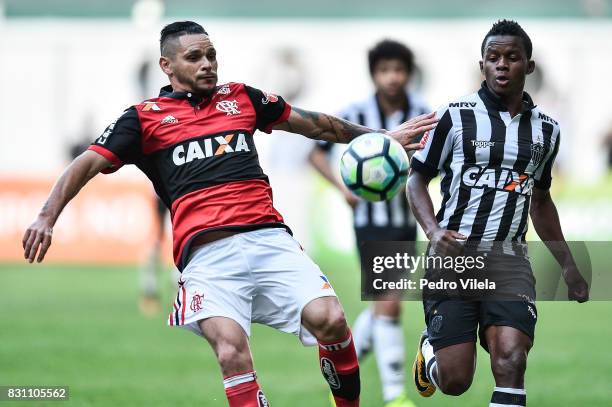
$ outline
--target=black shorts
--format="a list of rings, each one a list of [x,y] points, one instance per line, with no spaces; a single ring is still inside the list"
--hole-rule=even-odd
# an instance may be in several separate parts
[[[424,300],[425,320],[430,341],[435,351],[453,345],[470,342],[476,342],[477,336],[477,330],[481,345],[488,353],[488,348],[484,333],[489,326],[507,326],[515,328],[526,334],[533,343],[537,318],[537,309],[535,303],[527,300],[477,301],[470,301],[446,299],[448,300]]]

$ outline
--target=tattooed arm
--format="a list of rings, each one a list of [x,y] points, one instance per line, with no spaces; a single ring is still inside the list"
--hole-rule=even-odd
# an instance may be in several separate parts
[[[412,143],[416,138],[425,132],[435,127],[437,120],[434,113],[418,116],[402,124],[398,129],[389,132],[383,129],[373,129],[359,125],[353,123],[333,116],[322,113],[304,110],[296,107],[292,107],[291,113],[286,121],[274,126],[274,129],[300,134],[312,139],[329,141],[337,143],[348,143],[353,139],[362,134],[373,132],[381,132],[389,135],[401,143],[406,150],[415,150],[420,148],[420,143]]]

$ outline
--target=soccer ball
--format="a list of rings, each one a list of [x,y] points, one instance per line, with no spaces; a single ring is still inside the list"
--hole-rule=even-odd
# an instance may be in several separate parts
[[[379,201],[391,199],[406,182],[409,165],[408,156],[400,143],[388,136],[380,133],[368,133],[360,136],[351,141],[341,158],[340,167],[342,179],[347,187],[358,196],[369,201]]]

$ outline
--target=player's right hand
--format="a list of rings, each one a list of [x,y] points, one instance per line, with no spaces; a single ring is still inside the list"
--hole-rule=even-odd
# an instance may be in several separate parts
[[[460,241],[465,240],[465,236],[455,231],[440,228],[434,232],[429,237],[433,251],[438,255],[443,256],[458,256],[463,252],[464,246]]]
[[[574,300],[580,303],[588,301],[589,297],[589,289],[588,284],[578,269],[578,268],[573,265],[570,267],[568,267],[563,270],[563,276],[568,288],[568,300]]]
[[[403,146],[406,151],[413,151],[422,149],[423,147],[420,142],[414,142],[417,138],[421,136],[426,132],[435,128],[439,119],[436,116],[436,112],[432,112],[430,113],[417,116],[401,124],[400,126],[393,130],[385,133],[399,142]]]
[[[36,259],[39,263],[43,260],[46,253],[52,242],[53,224],[51,219],[40,214],[35,221],[27,228],[23,237],[22,242],[24,250],[24,257],[30,264]],[[36,256],[38,252],[38,258]]]

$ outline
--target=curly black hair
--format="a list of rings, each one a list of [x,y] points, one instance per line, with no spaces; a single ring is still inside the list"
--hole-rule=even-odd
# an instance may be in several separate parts
[[[374,46],[368,53],[368,58],[370,74],[373,75],[375,66],[380,60],[389,59],[397,59],[403,62],[409,75],[414,69],[414,56],[411,50],[403,44],[393,40],[385,39]]]
[[[523,29],[516,21],[503,19],[496,22],[483,39],[481,47],[481,55],[484,55],[484,51],[487,38],[494,36],[500,35],[517,36],[522,40],[528,59],[531,59],[532,55],[532,44],[531,40],[527,34]]]

